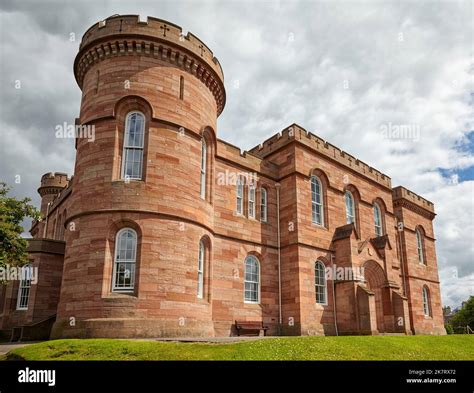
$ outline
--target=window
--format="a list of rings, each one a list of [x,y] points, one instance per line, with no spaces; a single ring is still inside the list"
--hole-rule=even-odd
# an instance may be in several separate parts
[[[183,100],[184,96],[184,77],[182,76],[180,76],[180,83],[179,88],[180,86],[179,95],[180,100]]]
[[[252,183],[250,183],[249,186],[249,190],[248,209],[248,216],[252,218],[255,218],[255,185]]]
[[[21,268],[21,280],[19,286],[18,296],[17,303],[17,310],[27,310],[28,308],[29,297],[31,285],[32,271],[32,264],[27,264]]]
[[[418,229],[416,229],[417,246],[418,256],[419,262],[423,264],[425,263],[425,261],[423,249],[423,241],[421,231]]]
[[[136,251],[137,247],[137,234],[133,229],[125,228],[118,232],[116,239],[115,250],[115,256],[113,278],[113,291],[134,291],[135,279]]]
[[[197,293],[197,297],[202,299],[203,297],[204,281],[204,269],[205,251],[205,247],[202,241],[200,241],[199,246],[198,267],[198,282]]]
[[[431,316],[431,312],[430,301],[429,291],[427,287],[425,285],[422,290],[423,309],[425,317],[426,316]]]
[[[243,214],[243,185],[241,177],[238,177],[237,180],[237,213],[239,214]]]
[[[261,196],[260,213],[260,217],[262,222],[267,222],[267,191],[266,189],[262,187],[261,190]]]
[[[327,289],[325,271],[325,265],[320,261],[315,262],[315,287],[316,303],[326,305],[327,303]]]
[[[200,194],[202,199],[206,199],[206,168],[207,148],[206,143],[203,137],[202,141],[202,145],[201,166],[201,187]]]
[[[53,220],[52,229],[52,237],[50,238],[55,239],[56,239],[57,233],[57,223],[56,219]]]
[[[244,298],[245,302],[254,303],[259,303],[260,299],[260,293],[259,282],[260,278],[259,263],[258,259],[254,256],[250,255],[245,260],[245,281],[244,286],[245,294]]]
[[[382,225],[382,221],[381,210],[378,204],[376,203],[375,202],[373,207],[374,211],[374,215],[375,231],[376,236],[382,236],[383,234]]]
[[[319,225],[323,225],[324,221],[323,212],[323,201],[322,188],[322,184],[319,178],[315,176],[311,176],[311,187],[312,209],[312,222]]]
[[[127,115],[126,119],[123,151],[122,164],[122,178],[127,179],[133,179],[138,180],[142,178],[143,157],[145,120],[144,115],[139,112],[132,112]]]
[[[350,191],[346,191],[345,194],[346,215],[346,222],[347,224],[351,223],[355,223],[355,216],[354,199],[352,194]]]

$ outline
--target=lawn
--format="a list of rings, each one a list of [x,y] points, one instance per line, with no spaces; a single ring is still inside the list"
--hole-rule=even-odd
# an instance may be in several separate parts
[[[7,354],[6,360],[474,360],[474,335],[451,335],[447,336],[356,336],[334,337],[284,337],[225,344],[195,343],[160,342],[152,341],[104,339],[68,339],[43,342],[16,349]]]

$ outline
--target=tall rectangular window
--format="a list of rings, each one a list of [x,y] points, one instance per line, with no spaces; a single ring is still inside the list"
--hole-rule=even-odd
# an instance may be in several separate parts
[[[315,265],[315,285],[316,303],[326,305],[327,303],[327,289],[326,276],[325,267],[323,263],[318,260]]]
[[[382,225],[382,221],[381,210],[377,203],[374,203],[374,216],[375,232],[376,236],[382,236],[383,234]]]
[[[143,158],[144,142],[145,120],[144,115],[139,112],[132,112],[127,115],[126,120],[123,148],[122,167],[122,178],[129,179],[139,180],[142,178]]]
[[[261,198],[260,213],[261,221],[263,222],[267,222],[267,191],[266,189],[262,187],[261,190]]]
[[[322,185],[320,180],[315,176],[311,176],[311,188],[312,210],[312,222],[319,225],[323,225],[323,204]]]
[[[259,261],[253,255],[249,255],[245,260],[244,283],[244,302],[251,303],[260,303],[260,270]]]
[[[255,218],[255,186],[254,184],[250,184],[249,187],[248,206],[248,216],[252,218]]]
[[[236,200],[237,204],[237,214],[243,215],[243,183],[241,177],[238,177],[237,180],[237,196]]]
[[[198,280],[197,297],[199,298],[203,298],[204,280],[204,267],[205,251],[205,247],[202,241],[199,244],[198,268]]]
[[[135,286],[135,270],[136,260],[137,238],[136,232],[130,228],[125,228],[117,232],[115,248],[115,256],[113,278],[113,291],[133,291]]]
[[[355,223],[355,217],[354,200],[351,192],[346,190],[345,194],[346,214],[346,224]]]
[[[28,305],[31,285],[32,273],[32,266],[33,265],[29,264],[22,267],[21,272],[21,277],[18,294],[17,305],[17,310],[28,310]]]
[[[207,156],[207,147],[206,143],[204,139],[202,139],[201,160],[201,165],[200,194],[201,198],[204,199],[206,198],[206,168],[207,162],[206,164]]]

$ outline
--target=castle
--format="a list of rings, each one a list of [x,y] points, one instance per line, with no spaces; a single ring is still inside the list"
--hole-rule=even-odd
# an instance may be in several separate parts
[[[0,328],[4,334],[17,338],[117,337],[204,337],[236,335],[235,321],[259,322],[268,327],[268,335],[445,334],[432,221],[435,215],[432,203],[401,186],[393,188],[389,177],[295,124],[246,152],[217,138],[216,123],[226,101],[223,72],[211,50],[193,34],[183,35],[180,26],[150,16],[145,21],[134,15],[114,16],[93,25],[84,35],[74,65],[75,78],[83,93],[77,129],[94,130],[94,139],[77,136],[74,177],[58,172],[43,175],[40,187],[42,220],[32,224],[28,250],[31,267],[38,269],[37,283],[21,279],[3,287],[0,296]]]

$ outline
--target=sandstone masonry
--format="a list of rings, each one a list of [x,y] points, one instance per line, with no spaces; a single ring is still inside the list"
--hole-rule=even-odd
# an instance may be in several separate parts
[[[390,178],[294,123],[246,153],[217,138],[216,122],[225,105],[224,77],[219,63],[209,48],[190,32],[185,37],[179,26],[150,16],[145,22],[133,15],[116,15],[94,25],[84,35],[74,65],[74,74],[83,94],[77,126],[94,126],[94,141],[77,137],[74,177],[59,173],[44,174],[40,186],[42,221],[33,223],[29,251],[32,266],[39,268],[39,283],[30,285],[27,309],[19,307],[20,282],[3,287],[0,296],[0,328],[5,335],[21,334],[25,337],[93,337],[226,336],[236,334],[235,321],[263,321],[271,335],[397,334],[444,334],[433,226],[434,210],[433,204],[403,187],[392,188]],[[136,253],[122,263],[117,238],[125,229],[135,235]],[[144,119],[143,145],[130,146],[129,132],[132,112]],[[132,149],[137,150],[139,178],[123,176]],[[117,279],[134,285],[126,290],[116,290]],[[341,277],[327,275],[340,269]],[[363,277],[346,273],[363,271]],[[250,272],[256,261],[257,272]]]

